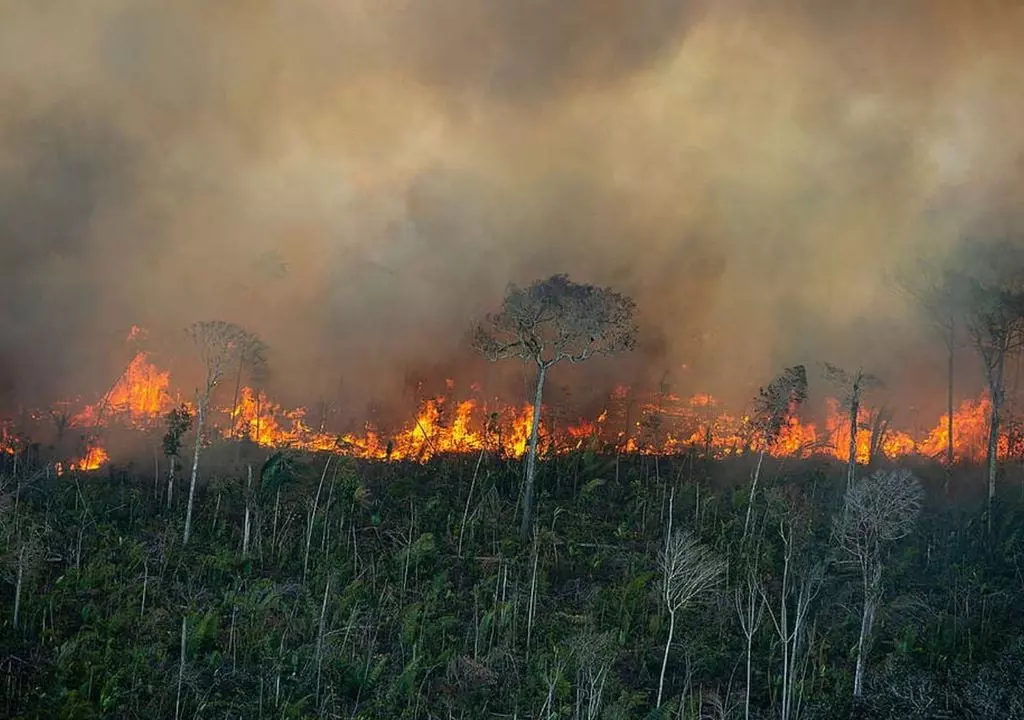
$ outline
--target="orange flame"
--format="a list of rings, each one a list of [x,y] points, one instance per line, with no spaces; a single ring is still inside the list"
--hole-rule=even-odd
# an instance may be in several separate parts
[[[136,354],[114,386],[98,403],[86,407],[71,419],[71,426],[90,427],[98,425],[106,418],[116,418],[127,417],[133,425],[141,425],[158,417],[174,406],[168,391],[170,384],[170,372],[160,371],[149,362],[147,353],[141,351]]]
[[[593,420],[582,418],[553,432],[545,410],[539,428],[542,452],[563,453],[584,447],[613,447],[626,453],[661,454],[698,450],[719,458],[765,450],[774,457],[824,455],[845,461],[849,455],[850,417],[836,400],[827,400],[828,411],[820,426],[804,421],[792,412],[770,446],[748,417],[725,412],[716,398],[703,393],[687,398],[662,393],[655,402],[625,403],[634,396],[631,388],[619,385],[609,394],[610,407]],[[534,415],[531,404],[494,410],[475,399],[453,400],[456,383],[446,380],[446,394],[425,400],[414,418],[393,434],[368,425],[361,432],[336,435],[310,429],[304,408],[287,410],[269,399],[264,392],[242,387],[234,407],[221,408],[228,421],[219,431],[227,439],[246,439],[263,447],[335,452],[359,458],[425,461],[442,454],[478,452],[485,449],[515,458],[526,454]],[[137,352],[116,384],[99,402],[85,407],[71,418],[71,426],[95,428],[122,422],[134,427],[152,427],[176,404],[171,395],[171,374],[154,366],[145,352]],[[891,459],[912,454],[942,458],[948,438],[945,415],[920,442],[906,432],[888,427],[881,433],[870,408],[861,408],[856,424],[855,447],[858,462],[867,463],[872,453]],[[990,401],[986,396],[961,403],[954,416],[955,460],[977,462],[985,457]],[[105,450],[97,444],[68,467],[81,470],[97,469],[110,460]],[[0,452],[15,453],[18,439],[5,428],[0,426]],[[146,331],[133,326],[128,341],[142,339]],[[1010,443],[1004,433],[998,448],[1005,458]],[[471,394],[480,397],[480,386],[474,383]]]

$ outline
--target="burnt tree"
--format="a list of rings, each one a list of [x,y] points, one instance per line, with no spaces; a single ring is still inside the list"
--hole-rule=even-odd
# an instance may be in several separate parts
[[[866,373],[860,369],[852,373],[829,363],[824,363],[824,373],[825,379],[843,392],[842,405],[848,411],[850,435],[848,451],[849,455],[847,465],[847,489],[851,486],[855,479],[857,463],[857,435],[859,428],[859,417],[862,400],[865,392],[882,385],[881,380],[876,376]]]
[[[537,373],[531,431],[527,457],[520,532],[524,539],[528,537],[532,520],[539,426],[546,372],[560,362],[578,363],[598,354],[613,354],[630,350],[635,346],[636,326],[633,319],[635,304],[633,300],[610,289],[574,283],[563,273],[535,282],[524,289],[511,284],[499,312],[489,315],[474,331],[473,346],[491,361],[514,357],[535,365]]]
[[[201,362],[204,373],[203,385],[196,391],[196,404],[195,423],[196,435],[183,539],[183,544],[187,544],[190,536],[194,500],[204,428],[213,394],[227,373],[239,365],[249,368],[251,372],[260,371],[265,365],[264,346],[257,336],[235,324],[223,321],[199,321],[188,327],[186,333],[193,343]]]

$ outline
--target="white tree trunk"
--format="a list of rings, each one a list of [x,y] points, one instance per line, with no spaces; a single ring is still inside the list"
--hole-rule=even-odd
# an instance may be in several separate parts
[[[251,523],[252,467],[250,463],[247,468],[247,480],[245,502],[242,555],[243,559],[248,556],[251,530]]]
[[[523,540],[528,538],[533,518],[534,492],[539,434],[539,428],[544,384],[547,368],[543,365],[539,365],[533,411],[530,441],[527,456],[527,462],[525,484],[523,496],[522,514],[520,529],[520,535]]]
[[[766,450],[763,448],[760,453],[758,459],[752,479],[751,489],[745,521],[743,536],[744,542],[748,535],[752,511],[755,499],[761,470]]]
[[[875,610],[875,602],[871,595],[870,591],[866,590],[863,608],[861,625],[858,643],[853,695],[858,698],[862,696],[865,670],[865,658],[871,635]]]
[[[181,707],[181,698],[186,657],[187,625],[187,615],[183,615],[181,630],[180,653],[179,673],[178,677],[175,710],[175,720],[180,719]]]
[[[177,462],[176,456],[169,456],[169,468],[167,492],[167,505],[168,511],[172,509],[173,492],[175,476],[175,469]]]
[[[669,654],[674,634],[675,616],[675,612],[670,609],[670,621],[668,637],[666,643],[659,678],[659,686],[656,707],[661,707],[662,703],[664,682]]]
[[[23,546],[19,553],[14,605],[13,614],[13,628],[17,630],[19,622],[20,602],[23,584],[25,558],[25,549]]]
[[[183,539],[183,545],[187,545],[190,537],[194,502],[202,440],[202,435],[205,417],[205,407],[209,397],[200,398],[197,416],[195,445],[191,475]]]

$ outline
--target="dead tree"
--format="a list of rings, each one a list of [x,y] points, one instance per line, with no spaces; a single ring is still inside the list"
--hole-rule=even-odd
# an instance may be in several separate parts
[[[599,717],[607,678],[617,655],[617,647],[612,633],[597,633],[592,630],[586,630],[572,640],[573,655],[576,666],[574,720],[595,720]]]
[[[658,557],[662,576],[662,599],[669,614],[669,627],[659,679],[657,707],[661,706],[662,702],[665,676],[669,654],[673,639],[677,614],[700,596],[715,586],[724,573],[725,563],[687,531],[672,531],[672,506],[670,501],[668,530],[665,547]]]
[[[882,593],[882,578],[885,560],[883,554],[886,545],[911,533],[921,508],[923,493],[920,484],[908,470],[877,471],[866,479],[853,484],[846,492],[843,513],[834,521],[833,536],[839,548],[860,571],[862,584],[863,602],[853,692],[854,697],[862,696],[866,656],[870,646],[874,620]]]
[[[762,623],[766,601],[758,592],[759,584],[757,576],[757,567],[755,561],[745,574],[742,585],[735,588],[735,605],[745,642],[745,671],[744,716],[745,720],[749,720],[750,716],[752,681],[752,662],[753,640]]]
[[[547,371],[560,362],[578,363],[598,354],[612,354],[631,350],[635,345],[636,327],[633,320],[635,305],[633,300],[609,289],[571,282],[567,275],[561,274],[535,282],[524,290],[511,284],[499,312],[488,316],[474,331],[473,346],[491,361],[514,358],[536,365],[537,373],[530,440],[527,455],[520,535],[524,540],[529,537],[533,511],[538,438],[544,385]]]
[[[186,333],[195,346],[204,370],[204,384],[196,391],[196,435],[183,540],[183,544],[187,544],[190,536],[195,492],[203,434],[213,394],[227,373],[239,363],[253,371],[257,371],[265,365],[264,346],[257,336],[232,323],[221,321],[200,321],[186,329]]]
[[[850,434],[848,451],[849,455],[847,466],[847,488],[851,486],[855,479],[857,463],[857,435],[859,428],[859,415],[864,393],[869,390],[881,386],[881,381],[878,377],[858,369],[855,373],[851,373],[837,366],[824,362],[824,373],[825,379],[843,392],[842,405],[848,412]]]
[[[797,365],[787,369],[774,380],[766,388],[762,388],[754,402],[753,428],[760,441],[760,449],[756,466],[752,478],[750,496],[744,525],[743,540],[747,538],[760,475],[765,455],[777,442],[782,430],[791,416],[807,398],[807,375],[804,365]]]
[[[799,693],[800,669],[809,651],[808,641],[812,607],[822,587],[825,575],[824,565],[812,557],[809,540],[813,531],[810,515],[805,506],[806,499],[790,491],[776,497],[772,503],[772,514],[778,518],[778,536],[781,541],[782,570],[769,577],[761,575],[758,590],[763,599],[767,615],[781,648],[781,661],[779,707],[779,720],[794,720],[799,717],[800,701]]]

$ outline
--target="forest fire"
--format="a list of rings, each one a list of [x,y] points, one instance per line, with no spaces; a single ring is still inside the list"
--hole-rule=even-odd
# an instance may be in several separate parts
[[[325,451],[363,459],[425,461],[438,455],[490,451],[517,458],[526,453],[533,413],[532,405],[496,405],[477,397],[454,399],[455,385],[449,381],[448,394],[423,400],[416,416],[393,433],[368,425],[360,432],[332,433],[309,425],[305,408],[286,409],[251,387],[239,386],[229,405],[216,408],[211,424],[215,434],[226,440],[247,440],[263,447]],[[760,451],[764,445],[749,416],[734,416],[723,410],[716,399],[706,393],[684,398],[666,393],[652,399],[633,398],[628,387],[618,387],[609,395],[606,409],[593,419],[580,419],[573,423],[555,423],[544,413],[540,427],[541,452],[562,453],[582,448],[645,454],[671,454],[695,450],[720,458]],[[160,432],[167,412],[180,405],[194,412],[194,405],[173,398],[170,372],[156,367],[145,352],[137,352],[106,396],[71,415],[67,426],[87,432],[90,439],[80,457],[68,463],[66,468],[84,471],[100,469],[111,460],[101,442],[102,429],[116,427]],[[947,421],[945,415],[921,438],[891,427],[885,411],[860,407],[856,442],[857,460],[863,464],[880,457],[891,459],[911,455],[939,457],[946,451]],[[827,415],[820,425],[802,420],[795,412],[788,415],[775,441],[764,449],[774,457],[828,456],[846,461],[849,447],[849,413],[838,401],[829,398]],[[987,434],[988,399],[964,400],[953,417],[955,460],[974,462],[984,458]],[[0,450],[11,455],[20,444],[11,427],[4,425]],[[1007,454],[1010,442],[1006,436],[1000,441],[1000,454]]]

